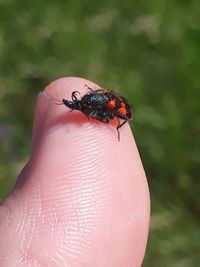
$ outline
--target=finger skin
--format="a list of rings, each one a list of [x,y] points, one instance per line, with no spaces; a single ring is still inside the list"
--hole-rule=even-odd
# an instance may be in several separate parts
[[[85,115],[78,111],[69,112],[68,108],[63,105],[55,105],[55,99],[71,99],[71,92],[76,90],[83,94],[87,92],[85,84],[95,89],[97,85],[84,79],[69,77],[56,80],[46,87],[44,92],[39,95],[34,125],[32,153],[29,162],[20,175],[14,191],[4,203],[0,209],[0,266],[13,267],[35,266],[98,267],[137,267],[141,266],[146,246],[149,225],[150,207],[149,193],[146,178],[136,146],[128,122],[120,130],[121,141],[117,139],[116,124],[105,124],[92,119],[88,120]]]

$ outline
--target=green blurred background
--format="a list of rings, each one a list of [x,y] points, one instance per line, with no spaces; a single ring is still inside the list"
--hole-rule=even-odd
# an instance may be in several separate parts
[[[64,76],[81,76],[96,82],[102,86],[116,90],[129,99],[136,112],[132,127],[148,178],[152,201],[151,230],[145,260],[143,266],[147,267],[181,267],[200,266],[200,193],[199,172],[200,154],[198,134],[200,127],[200,2],[187,0],[139,1],[124,0],[96,1],[89,0],[77,1],[61,1],[39,0],[31,1],[1,0],[0,5],[0,201],[4,199],[13,186],[16,177],[28,158],[30,148],[32,123],[37,93],[52,80]]]

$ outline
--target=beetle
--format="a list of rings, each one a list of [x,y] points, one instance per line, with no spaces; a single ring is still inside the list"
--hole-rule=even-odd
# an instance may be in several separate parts
[[[71,100],[63,99],[60,104],[63,104],[72,110],[69,111],[77,110],[85,114],[89,118],[93,118],[98,120],[104,123],[108,123],[112,120],[116,118],[118,122],[116,129],[118,133],[118,140],[120,140],[120,134],[119,130],[126,122],[130,121],[133,117],[133,112],[131,107],[128,103],[126,99],[121,96],[119,96],[108,90],[102,88],[95,90],[86,85],[85,85],[89,90],[89,92],[78,99],[77,95],[81,93],[78,91],[73,91],[71,95]]]

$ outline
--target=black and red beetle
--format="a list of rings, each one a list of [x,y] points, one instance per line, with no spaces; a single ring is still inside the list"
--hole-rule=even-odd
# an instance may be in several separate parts
[[[73,111],[74,110],[78,110],[85,114],[88,118],[90,117],[98,120],[102,122],[107,123],[116,118],[118,120],[118,124],[116,128],[118,133],[118,140],[120,140],[120,134],[119,130],[125,123],[133,118],[133,112],[131,108],[126,99],[120,96],[116,95],[112,92],[105,89],[100,89],[94,90],[86,85],[85,86],[91,91],[78,99],[76,95],[81,93],[77,91],[73,91],[71,96],[71,100],[62,99],[62,103]]]

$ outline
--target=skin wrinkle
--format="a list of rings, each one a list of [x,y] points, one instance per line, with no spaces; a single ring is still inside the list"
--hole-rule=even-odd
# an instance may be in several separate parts
[[[61,266],[63,266],[63,265],[66,266],[66,261],[64,257],[62,257],[61,253],[55,253],[55,256],[61,261],[62,265]],[[69,265],[69,262],[67,267],[71,267],[71,265]],[[62,251],[61,250],[61,252],[62,252]]]
[[[27,266],[34,267],[32,266],[39,267],[50,267],[50,265],[43,262],[38,259],[37,256],[34,255],[30,253],[30,250],[28,250],[23,253],[23,257],[22,257],[18,260],[20,260],[20,265],[18,266],[22,266],[27,267]]]
[[[41,214],[41,201],[40,190],[40,186],[38,182],[35,182],[35,183],[32,188],[33,188],[33,199],[29,201],[28,205],[27,206],[27,212],[24,213],[27,214],[27,218],[23,221],[27,223],[26,224],[23,230],[23,240],[21,248],[21,253],[20,253],[22,260],[22,261],[26,261],[26,252],[30,250],[33,238],[35,235],[37,231],[36,225],[37,225],[38,220],[40,220]],[[37,204],[37,205],[34,204],[36,203],[32,200],[35,199]]]
[[[58,224],[58,219],[56,213],[54,206],[49,212],[49,227],[48,227],[50,235],[49,233],[49,239],[52,240],[54,239],[54,237]]]
[[[71,229],[71,231],[73,235],[73,231]],[[70,215],[70,217],[71,217],[71,216]]]
[[[4,205],[1,206],[0,213],[0,222],[4,220],[4,223],[6,227],[8,227],[10,222],[10,209],[9,205],[7,205],[4,201]],[[0,241],[2,236],[0,233]],[[1,232],[1,228],[0,230]]]
[[[47,251],[44,251],[44,253],[52,262],[57,264],[57,266],[59,266],[63,267],[63,263],[58,263],[60,262],[56,260],[54,256],[53,258]],[[64,264],[66,265],[66,261]],[[62,257],[61,256],[61,258],[62,258]]]

